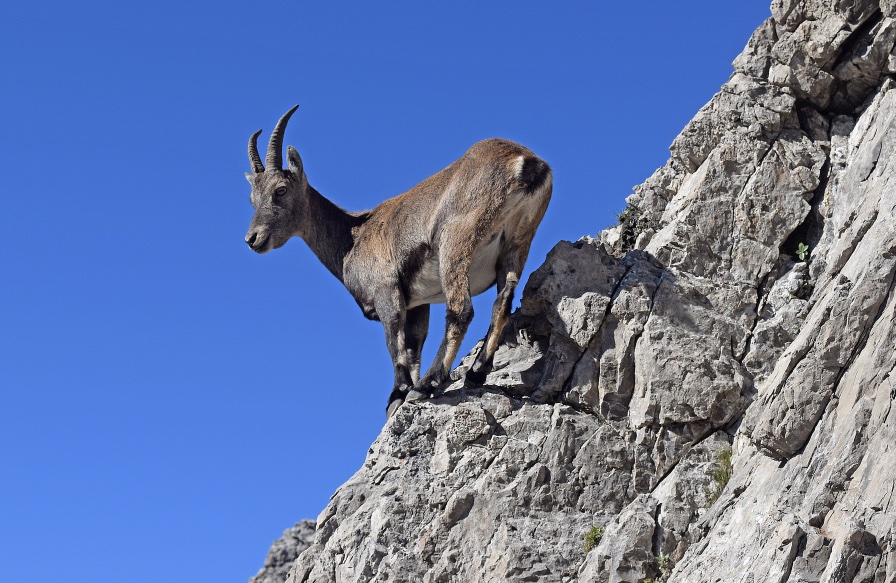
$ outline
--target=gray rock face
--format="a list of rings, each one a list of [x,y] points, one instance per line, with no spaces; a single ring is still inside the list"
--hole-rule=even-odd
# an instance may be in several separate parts
[[[373,445],[363,466],[335,495],[319,517],[314,542],[296,561],[287,581],[561,581],[896,582],[896,382],[890,379],[896,364],[896,87],[896,1],[774,0],[771,18],[757,30],[735,63],[735,74],[671,144],[672,158],[631,195],[623,223],[593,239],[559,243],[526,285],[520,308],[510,321],[485,388],[465,389],[458,381],[439,399],[403,405]]]
[[[264,566],[254,577],[250,579],[248,583],[283,583],[286,579],[291,568],[299,554],[311,545],[314,539],[316,523],[310,520],[303,520],[286,530],[281,537],[273,543],[265,560]]]

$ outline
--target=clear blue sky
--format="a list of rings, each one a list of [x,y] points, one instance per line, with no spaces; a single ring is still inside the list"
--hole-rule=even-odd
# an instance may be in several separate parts
[[[554,198],[533,246],[527,273],[539,265],[556,240],[592,235],[612,224],[632,188],[665,162],[672,138],[731,74],[731,62],[768,13],[768,0],[718,3],[709,0],[621,2],[452,2],[448,3],[242,2],[63,3],[38,1],[8,3],[0,20],[0,157],[4,162],[0,269],[0,581],[145,582],[243,582],[261,566],[268,544],[297,519],[317,517],[333,491],[357,469],[382,425],[392,376],[381,327],[364,319],[353,300],[298,239],[269,255],[257,256],[242,243],[252,212],[248,199],[246,143],[251,132],[264,127],[263,144],[281,113],[300,102],[285,139],[301,151],[311,184],[347,209],[360,210],[401,192],[455,160],[476,140],[496,136],[521,141],[555,168]],[[492,291],[480,296],[466,349],[484,334]],[[441,333],[443,312],[434,312],[426,358],[431,358]]]

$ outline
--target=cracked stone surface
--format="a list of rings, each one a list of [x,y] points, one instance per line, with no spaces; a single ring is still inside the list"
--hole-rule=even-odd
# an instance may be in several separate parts
[[[385,581],[571,581],[878,582],[896,581],[896,380],[896,191],[896,1],[774,0],[770,18],[758,28],[735,63],[732,77],[671,144],[671,159],[629,196],[630,218],[594,239],[558,243],[527,283],[519,309],[510,320],[484,388],[467,389],[457,380],[440,398],[403,405],[371,447],[363,467],[339,489],[318,518],[313,544],[300,554],[288,576],[290,582]],[[733,477],[721,484],[722,452],[733,452]],[[585,553],[585,536],[595,526],[603,531],[599,541]],[[459,379],[478,347],[458,367]]]
[[[313,543],[316,525],[314,521],[308,520],[302,520],[284,532],[282,536],[273,543],[265,560],[263,567],[248,583],[281,583],[285,581],[292,566],[299,554]]]

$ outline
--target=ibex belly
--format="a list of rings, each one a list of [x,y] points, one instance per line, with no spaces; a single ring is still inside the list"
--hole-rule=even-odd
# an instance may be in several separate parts
[[[470,295],[477,295],[487,290],[496,282],[496,263],[502,248],[503,237],[501,232],[494,234],[489,241],[475,252],[469,274]],[[423,263],[411,286],[411,296],[407,302],[407,307],[412,308],[423,304],[444,303],[446,299],[441,283],[439,258],[433,255]]]

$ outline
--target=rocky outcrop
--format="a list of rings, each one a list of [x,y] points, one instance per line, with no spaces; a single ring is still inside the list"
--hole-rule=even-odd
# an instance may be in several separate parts
[[[310,520],[304,520],[297,523],[292,527],[284,531],[283,535],[273,543],[265,560],[264,566],[254,577],[250,579],[248,583],[281,583],[285,581],[292,566],[299,554],[311,545],[314,539],[316,523]]]
[[[372,446],[363,467],[339,489],[318,519],[314,544],[298,557],[288,581],[668,581],[783,582],[896,581],[896,455],[896,386],[889,376],[896,366],[896,157],[896,55],[896,1],[774,0],[771,17],[755,33],[735,63],[735,74],[672,143],[670,161],[634,191],[620,225],[593,239],[559,243],[527,283],[520,306],[508,326],[485,388],[465,389],[458,381],[439,399],[403,405]]]

